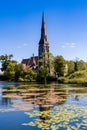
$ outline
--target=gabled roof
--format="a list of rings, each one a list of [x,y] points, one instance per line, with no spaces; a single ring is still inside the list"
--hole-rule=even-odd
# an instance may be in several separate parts
[[[35,56],[27,59],[23,59],[21,63],[27,65],[25,66],[30,66],[30,67],[39,65],[38,64],[38,56]]]

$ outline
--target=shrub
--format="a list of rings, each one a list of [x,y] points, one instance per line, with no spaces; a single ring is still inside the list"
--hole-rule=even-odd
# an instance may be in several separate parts
[[[87,72],[85,71],[78,71],[76,72],[75,72],[69,76],[69,79],[78,78],[86,78],[87,76]]]
[[[74,79],[70,79],[69,78],[68,83],[73,84],[87,84],[87,79],[85,78],[72,78]]]
[[[67,83],[67,78],[65,77],[58,77],[57,81],[58,79],[58,83]]]

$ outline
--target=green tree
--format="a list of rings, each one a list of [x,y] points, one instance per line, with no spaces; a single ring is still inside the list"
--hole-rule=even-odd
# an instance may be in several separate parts
[[[40,74],[44,80],[45,84],[46,84],[47,77],[49,76],[49,68],[47,67],[41,66],[40,69]]]
[[[68,75],[74,72],[75,70],[75,65],[74,61],[70,60],[71,61],[67,61],[68,69]]]
[[[24,72],[24,68],[22,64],[16,64],[15,69],[15,81],[18,81],[20,76],[21,77],[24,78],[22,76]]]
[[[1,54],[0,59],[2,66],[1,67],[1,71],[3,71],[3,75],[5,80],[13,80],[14,79],[15,71],[15,67],[17,63],[15,60],[11,60],[11,58],[14,56],[11,54],[9,55],[5,54],[7,55],[2,55]]]
[[[28,68],[24,68],[22,64],[18,64],[17,66],[16,64],[15,73],[15,80],[18,81],[35,81],[37,76],[37,75],[33,70]]]
[[[4,75],[6,79],[11,81],[15,79],[15,70],[16,62],[10,61],[9,61],[7,66],[5,70],[4,71]]]
[[[8,65],[11,60],[11,58],[14,56],[12,54],[8,55],[7,54],[5,55],[1,55],[0,57],[1,65],[2,63],[1,71],[5,71],[6,70]]]
[[[75,63],[75,71],[85,70],[86,68],[86,63],[82,60],[77,61],[73,62]]]
[[[54,59],[54,67],[55,73],[59,76],[64,76],[65,72],[66,61],[65,60],[62,56],[56,56]]]

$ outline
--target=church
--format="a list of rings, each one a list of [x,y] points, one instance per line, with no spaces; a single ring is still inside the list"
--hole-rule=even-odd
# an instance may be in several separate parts
[[[34,53],[33,56],[27,59],[23,59],[21,63],[22,63],[22,65],[26,68],[30,68],[36,72],[38,73],[39,72],[39,68],[43,65],[46,67],[49,67],[49,61],[48,63],[49,59],[49,44],[47,38],[46,31],[46,27],[44,17],[44,13],[43,11],[42,18],[41,33],[40,40],[38,44],[38,56],[34,56]],[[44,60],[44,62],[41,61]]]

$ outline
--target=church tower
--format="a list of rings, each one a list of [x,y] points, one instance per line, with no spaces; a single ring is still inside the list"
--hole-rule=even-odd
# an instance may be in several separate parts
[[[44,65],[42,66],[47,67],[49,67],[49,44],[47,38],[46,31],[46,27],[44,19],[44,13],[43,11],[42,18],[42,22],[41,31],[41,35],[39,43],[38,53],[38,57],[39,63],[38,64],[40,69],[40,66]]]

